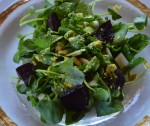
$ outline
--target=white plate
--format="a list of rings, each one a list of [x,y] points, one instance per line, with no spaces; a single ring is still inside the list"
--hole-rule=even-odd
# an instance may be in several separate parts
[[[11,82],[12,81],[11,76],[15,76],[16,74],[15,68],[19,65],[13,63],[12,59],[15,52],[16,52],[18,44],[18,40],[16,36],[17,33],[21,33],[23,34],[27,33],[33,29],[28,26],[25,26],[21,28],[19,26],[19,20],[23,15],[25,13],[29,6],[34,5],[38,8],[42,7],[43,3],[42,0],[36,1],[38,0],[32,0],[32,1],[20,7],[13,12],[5,21],[0,27],[0,105],[10,118],[19,126],[43,126],[43,125],[34,115],[29,112],[21,101],[18,97],[16,91]],[[97,124],[97,126],[133,126],[138,122],[145,116],[150,114],[150,106],[149,108],[150,102],[149,94],[150,88],[150,75],[148,70],[147,73],[143,76],[145,77],[137,82],[137,83],[127,87],[125,87],[126,98],[130,98],[134,96],[135,94],[135,97],[129,106],[122,112],[114,118],[107,121],[106,122],[102,122],[103,121],[108,118],[101,118],[89,117],[92,115],[88,115],[88,116],[85,120],[84,125],[89,124],[93,124],[97,122],[101,122],[100,124]],[[142,13],[137,9],[130,4],[124,1],[111,0],[106,0],[98,3],[95,10],[97,12],[103,12],[107,10],[107,7],[111,6],[115,4],[119,4],[123,6],[123,7],[120,12],[123,17],[123,21],[128,22],[132,22],[135,17],[141,15]],[[150,46],[149,46],[143,50],[139,55],[141,55],[144,57],[150,62]],[[144,32],[144,33],[149,34],[150,32],[150,23],[148,27]]]

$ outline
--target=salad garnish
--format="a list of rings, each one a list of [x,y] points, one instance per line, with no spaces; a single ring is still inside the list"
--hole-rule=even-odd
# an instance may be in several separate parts
[[[19,42],[18,49],[13,59],[14,63],[20,63],[22,60],[22,65],[15,69],[19,77],[16,86],[18,92],[27,96],[27,100],[31,102],[33,107],[39,111],[42,122],[52,125],[57,124],[62,120],[64,113],[65,115],[65,124],[67,125],[75,123],[81,120],[89,110],[94,107],[98,117],[103,116],[122,111],[125,108],[122,102],[124,99],[124,94],[123,89],[125,84],[132,82],[139,78],[135,75],[130,76],[133,69],[140,65],[145,63],[147,61],[142,57],[137,57],[137,54],[143,50],[150,42],[150,37],[142,33],[147,25],[148,16],[145,14],[134,19],[132,23],[121,22],[119,19],[124,18],[118,13],[121,6],[116,5],[103,14],[102,13],[98,14],[94,13],[94,7],[97,1],[95,1],[88,3],[78,0],[55,0],[54,3],[50,0],[46,0],[43,9],[36,10],[34,7],[31,7],[25,16],[20,19],[20,27],[27,24],[34,28],[34,32],[23,35],[18,34]],[[130,32],[135,33],[130,37],[126,37]]]

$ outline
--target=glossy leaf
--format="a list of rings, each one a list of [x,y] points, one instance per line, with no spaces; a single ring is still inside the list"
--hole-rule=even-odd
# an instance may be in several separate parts
[[[129,72],[136,67],[141,64],[144,63],[145,59],[141,57],[136,57],[138,58],[135,58],[128,63],[128,65],[123,68],[123,72],[125,75],[128,71]]]
[[[114,35],[114,45],[116,45],[117,46],[122,44],[123,40],[124,40],[126,35],[128,31],[128,26],[125,24],[120,23],[118,24],[113,27]]]
[[[139,30],[143,30],[147,24],[148,16],[149,15],[144,14],[144,15],[137,17],[134,19],[134,23],[137,29]]]
[[[122,16],[121,16],[114,10],[112,8],[108,8],[109,15],[110,13],[111,15],[113,20],[116,20],[122,18]]]
[[[40,112],[41,116],[46,122],[48,124],[53,125],[59,123],[62,119],[64,111],[64,110],[59,101],[57,100],[48,101],[46,100],[42,100],[36,105],[36,109]]]

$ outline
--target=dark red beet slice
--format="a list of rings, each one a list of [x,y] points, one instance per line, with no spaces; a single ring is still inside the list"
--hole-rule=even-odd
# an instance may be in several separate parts
[[[70,89],[66,92],[62,92],[60,95],[60,99],[63,105],[67,108],[74,111],[80,111],[85,110],[85,109],[88,104],[89,98],[89,94],[88,89],[83,85],[79,85],[81,86],[77,86]]]
[[[119,69],[117,69],[114,71],[114,75],[110,75],[106,77],[105,75],[104,79],[105,83],[110,87],[113,89],[123,90],[121,89],[123,88],[125,81],[125,79],[123,75]]]
[[[98,39],[102,40],[104,44],[105,43],[108,43],[113,42],[114,36],[112,25],[110,20],[108,20],[108,21],[102,24],[95,33],[94,36]]]
[[[52,29],[54,31],[58,31],[59,26],[60,28],[61,23],[59,19],[58,18],[57,14],[53,12],[54,13],[51,13],[48,19],[47,27]]]
[[[34,72],[35,68],[33,64],[29,63],[25,63],[27,64],[24,64],[20,66],[17,68],[16,69],[18,75],[23,82],[24,80],[24,82],[28,87],[28,83],[31,76]]]

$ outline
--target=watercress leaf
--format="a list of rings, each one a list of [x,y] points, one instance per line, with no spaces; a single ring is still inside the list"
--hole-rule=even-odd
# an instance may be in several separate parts
[[[88,16],[93,14],[92,8],[93,6],[92,2],[91,4],[88,4],[84,2],[80,2],[78,5],[77,10],[76,8],[77,13],[83,13],[84,16]],[[85,12],[85,10],[86,10],[86,11]]]
[[[84,80],[84,76],[85,76],[83,72],[78,69],[77,67],[73,66],[73,60],[72,59],[68,59],[61,64],[60,65],[58,68],[58,71],[61,73],[67,74],[66,79],[65,77],[65,82],[69,82],[73,84],[74,85],[81,85],[82,84]]]
[[[105,64],[109,65],[110,64],[111,64],[110,56],[108,55],[103,55],[103,57]]]
[[[125,44],[122,48],[122,52],[127,59],[129,61],[130,61],[134,58],[130,51],[130,46],[127,44]]]
[[[100,64],[100,60],[95,56],[87,63],[83,72],[85,72],[85,73],[89,71],[96,71],[98,68]]]
[[[24,15],[25,16],[20,19],[20,23],[24,22],[25,19],[28,18],[28,17],[36,12],[36,8],[35,10],[34,6],[31,6],[28,10],[26,14]]]
[[[36,10],[34,6],[31,6],[31,8],[30,6],[27,12],[27,13],[31,13],[31,14],[35,12]]]
[[[93,48],[89,48],[91,52],[92,53],[97,56],[97,57],[101,62],[105,62],[104,58],[101,52],[102,51],[98,49],[95,47],[91,47]]]
[[[25,50],[29,52],[33,52],[35,48],[34,43],[35,42],[31,39],[25,39],[27,40],[23,41],[23,45],[22,45]]]
[[[21,59],[19,52],[20,51],[17,51],[14,56],[13,59],[13,60],[15,63],[19,63]]]
[[[54,8],[54,12],[57,13],[58,17],[61,18],[67,17],[69,13],[71,13],[73,11],[75,4],[76,3],[65,2],[63,3],[58,6]]]
[[[63,36],[57,35],[52,35],[51,38],[50,38],[52,43],[49,44],[52,44],[54,43],[57,42],[63,38]]]
[[[35,96],[31,95],[29,95],[28,98],[29,101],[31,101],[33,107],[35,107],[37,105],[38,101],[38,100]]]
[[[59,31],[60,35],[65,35],[70,29],[63,27],[59,27]]]
[[[52,0],[45,0],[44,4],[44,8],[49,7],[47,6],[52,6],[54,3],[53,4]]]
[[[39,38],[35,41],[35,45],[36,49],[34,49],[38,52],[48,47],[49,47],[50,44],[44,39],[43,38]]]
[[[138,57],[133,59],[128,63],[128,65],[123,68],[123,73],[125,74],[129,72],[136,67],[141,64],[144,63],[145,59],[142,57]]]
[[[63,18],[61,21],[61,27],[65,27],[64,28],[68,26],[69,24],[69,19],[67,18]]]
[[[109,103],[110,104],[111,103],[105,102],[96,101],[95,104],[96,112],[98,117],[107,115],[111,114],[115,112],[114,108],[110,107]]]
[[[48,101],[46,100],[42,100],[36,105],[36,109],[40,112],[41,117],[45,120],[47,124],[52,125],[59,123],[62,119],[64,111],[64,110],[59,100],[52,100]]]
[[[39,62],[40,62],[47,65],[52,65],[52,63],[51,56],[42,54],[35,54],[33,57]]]
[[[110,96],[109,92],[102,88],[96,88],[94,92],[93,90],[93,95],[94,99],[95,99],[102,102],[102,101],[105,102],[107,101]]]
[[[80,111],[82,112],[77,112],[69,110],[66,110],[66,117],[65,124],[68,125],[75,123],[82,119],[84,116],[84,112]]]
[[[130,38],[129,37],[128,44],[131,46],[132,50],[131,48],[131,53],[132,55],[136,55],[136,54],[144,49],[150,42],[150,37],[146,36],[148,35],[140,34],[135,34],[135,35]],[[135,51],[132,51],[133,48]]]
[[[47,30],[46,31],[46,26],[43,22],[43,24],[39,25],[36,26],[33,34],[33,40],[35,40],[39,38],[40,37],[41,38],[46,34]]]
[[[18,34],[18,38],[20,39],[19,42],[18,49],[16,53],[13,58],[14,62],[19,63],[20,61],[21,60],[25,58],[31,58],[33,54],[31,54],[35,51],[33,51],[33,44],[31,44],[32,42],[31,41],[33,40],[29,39],[24,40],[25,38],[28,34],[24,35],[22,35]],[[29,43],[32,45],[32,47],[29,47],[28,49]]]
[[[116,99],[114,99],[112,103],[112,107],[117,111],[115,112],[119,111],[118,112],[123,110],[124,108],[124,107],[121,101]]]
[[[111,114],[117,112],[119,112],[123,110],[123,106],[122,102],[118,100],[115,100],[111,103],[105,102],[101,102],[97,101],[95,102],[96,112],[98,117]]]
[[[113,27],[114,35],[114,45],[117,45],[115,46],[120,45],[121,45],[123,41],[124,40],[126,35],[128,31],[128,26],[125,24],[120,23],[118,24]]]
[[[122,92],[120,90],[114,89],[115,90],[111,90],[111,96],[115,98],[117,97],[117,98],[123,94],[121,94]]]
[[[122,18],[122,16],[121,16],[113,9],[112,8],[108,8],[109,15],[110,13],[112,15],[112,19],[115,20]]]
[[[24,84],[20,84],[16,86],[18,92],[22,94],[26,94],[26,92],[28,89],[28,87]]]
[[[81,49],[84,45],[85,39],[82,35],[77,35],[77,36],[69,38],[69,42],[71,43],[69,43],[72,48],[76,50],[77,50]]]
[[[39,81],[40,81],[42,77],[38,78],[36,81],[36,78],[33,78],[33,81],[30,81],[30,84],[32,88],[32,91],[36,91],[37,90],[39,85]],[[30,78],[30,80],[31,80],[31,79]]]
[[[91,27],[85,27],[84,30],[85,31],[87,35],[92,35],[94,33],[94,29]]]
[[[134,19],[134,24],[138,30],[143,30],[147,24],[148,16],[149,15],[144,14],[144,15],[137,17]]]

